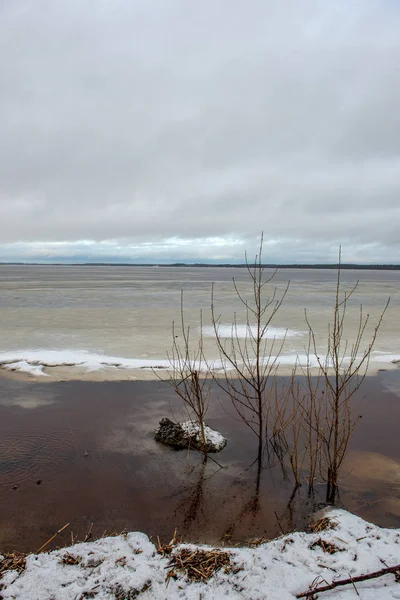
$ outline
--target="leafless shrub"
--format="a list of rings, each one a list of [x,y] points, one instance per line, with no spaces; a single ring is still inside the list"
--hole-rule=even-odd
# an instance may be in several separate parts
[[[367,345],[363,346],[364,335],[369,321],[369,314],[365,314],[360,304],[358,324],[354,340],[351,344],[346,336],[345,321],[348,301],[357,289],[359,281],[348,291],[342,291],[341,279],[341,248],[339,254],[333,314],[333,322],[328,324],[328,346],[324,359],[320,358],[314,330],[305,311],[305,316],[310,335],[312,351],[318,362],[318,374],[324,382],[320,395],[316,390],[313,395],[321,404],[320,411],[321,418],[317,428],[314,424],[321,447],[323,474],[327,483],[326,501],[334,503],[337,491],[339,470],[345,457],[349,442],[359,417],[353,417],[351,398],[360,387],[367,373],[371,353],[383,318],[389,304],[389,299],[380,315]]]
[[[351,399],[360,387],[367,373],[371,353],[383,318],[389,303],[389,298],[379,317],[368,342],[364,346],[364,340],[369,318],[360,305],[356,332],[352,343],[346,336],[346,317],[348,302],[358,287],[358,281],[347,291],[342,291],[341,276],[341,249],[339,249],[339,256],[333,308],[333,320],[328,324],[327,349],[323,355],[319,352],[314,329],[305,310],[305,317],[309,332],[308,361],[302,371],[305,378],[305,393],[295,392],[294,396],[299,409],[298,415],[301,419],[304,435],[304,445],[308,459],[308,471],[309,485],[311,490],[318,469],[320,474],[327,484],[326,502],[335,503],[338,486],[338,475],[346,454],[351,437],[359,418],[353,415]],[[317,370],[313,376],[312,357],[316,358]]]
[[[338,475],[346,454],[351,437],[359,418],[353,411],[351,399],[360,387],[367,373],[371,353],[384,315],[389,303],[389,299],[380,315],[367,343],[364,343],[369,317],[360,306],[356,331],[352,342],[347,338],[346,325],[346,315],[349,300],[358,287],[358,282],[347,291],[343,291],[341,281],[341,253],[340,249],[333,307],[333,320],[328,325],[327,348],[323,355],[319,352],[315,332],[306,311],[305,316],[309,332],[309,342],[306,350],[307,360],[305,366],[298,361],[289,386],[290,392],[290,401],[285,400],[285,392],[280,392],[283,401],[279,404],[279,417],[275,419],[275,430],[278,426],[280,444],[273,443],[273,449],[283,464],[289,464],[296,486],[300,485],[302,476],[308,480],[309,494],[313,491],[315,480],[318,475],[327,483],[326,502],[335,503],[338,486]],[[300,381],[296,376],[296,372],[303,376]],[[275,450],[280,447],[280,454]]]
[[[215,382],[229,397],[238,416],[256,435],[258,442],[258,460],[261,461],[266,438],[270,411],[274,388],[272,381],[278,366],[278,360],[285,342],[285,337],[279,341],[269,335],[268,328],[283,302],[290,283],[279,293],[277,287],[272,287],[268,296],[268,286],[274,278],[276,271],[266,277],[262,262],[263,236],[261,236],[259,252],[253,263],[249,263],[246,256],[246,266],[252,290],[249,299],[242,293],[235,279],[233,279],[234,291],[245,311],[245,325],[246,329],[244,338],[239,332],[236,312],[233,316],[230,338],[224,338],[220,332],[221,318],[216,311],[214,285],[212,289],[211,310],[211,318],[222,367],[222,376],[215,377]]]
[[[181,313],[180,326],[172,325],[172,347],[171,352],[167,354],[170,365],[168,372],[167,382],[183,401],[188,412],[189,419],[193,421],[198,425],[200,430],[201,450],[203,454],[207,455],[207,442],[205,434],[205,419],[209,404],[211,377],[209,368],[204,354],[203,333],[202,313],[200,313],[199,339],[192,345],[190,326],[186,326],[184,311],[183,292],[181,292]],[[162,378],[155,372],[158,378]]]

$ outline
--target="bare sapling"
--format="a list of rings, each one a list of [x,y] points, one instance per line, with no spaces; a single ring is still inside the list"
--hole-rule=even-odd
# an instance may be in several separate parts
[[[285,387],[279,386],[275,377],[273,388],[274,388],[274,401],[268,411],[267,418],[267,426],[266,430],[269,436],[268,441],[268,445],[272,450],[273,454],[278,460],[283,470],[284,476],[286,475],[284,460],[288,450],[287,430],[290,420],[289,400],[291,391],[291,385]]]
[[[285,479],[287,475],[287,465],[288,463],[294,480],[295,490],[302,485],[303,479],[304,466],[309,456],[310,444],[310,438],[306,418],[308,411],[306,407],[309,400],[307,392],[296,377],[298,365],[296,364],[288,384],[280,386],[276,393],[275,410],[271,421],[272,427],[272,435],[269,441],[273,450],[279,460]]]
[[[261,236],[259,251],[253,263],[249,263],[246,256],[246,267],[250,285],[250,294],[240,290],[234,277],[233,282],[234,290],[240,305],[244,308],[245,334],[239,326],[236,312],[233,316],[231,335],[227,338],[220,332],[221,316],[216,313],[214,285],[212,289],[211,310],[211,319],[221,363],[221,372],[214,377],[217,385],[227,394],[238,416],[254,433],[258,441],[258,460],[261,461],[265,442],[268,438],[267,427],[267,419],[273,395],[273,387],[272,382],[278,366],[279,357],[282,352],[286,336],[278,341],[269,334],[269,326],[282,305],[289,287],[289,282],[280,293],[277,287],[269,285],[275,277],[276,271],[267,277],[262,262],[263,236]]]
[[[321,373],[313,376],[311,372],[309,360],[312,353],[311,348],[311,334],[309,340],[307,352],[307,366],[302,365],[298,360],[290,386],[290,391],[292,400],[291,427],[284,428],[287,438],[286,443],[295,480],[297,485],[301,474],[304,473],[308,486],[308,494],[312,494],[317,473],[320,469],[321,463],[321,426],[322,418],[321,411],[323,407],[320,398],[324,398],[324,390],[319,395],[321,380]],[[301,382],[295,379],[296,372],[303,376]],[[302,467],[295,472],[293,465]]]
[[[305,433],[304,422],[302,416],[302,412],[304,404],[305,396],[299,382],[293,376],[290,387],[291,395],[291,402],[289,406],[289,413],[285,430],[287,437],[290,441],[287,445],[290,465],[295,484],[295,489],[302,485],[302,477],[303,466],[306,458],[307,450],[304,433]]]
[[[359,417],[353,415],[351,398],[359,389],[367,374],[371,353],[381,324],[389,303],[389,299],[379,316],[376,324],[369,336],[369,341],[364,341],[369,320],[369,314],[364,313],[362,305],[360,305],[356,328],[352,342],[348,339],[345,326],[349,300],[358,287],[358,281],[347,291],[342,291],[341,276],[341,248],[339,254],[332,322],[328,324],[328,339],[327,349],[322,357],[319,351],[314,328],[311,324],[306,310],[305,317],[310,336],[310,344],[307,371],[307,379],[310,392],[310,401],[307,406],[307,411],[302,413],[313,440],[313,451],[320,454],[322,474],[327,484],[326,501],[334,504],[338,488],[338,475],[346,454],[350,440]],[[318,386],[313,385],[311,374],[310,352],[317,360],[318,372],[314,382],[318,382]],[[315,465],[310,458],[311,477],[315,476]]]
[[[172,325],[172,350],[167,354],[170,365],[167,381],[183,401],[188,412],[189,419],[199,427],[200,435],[200,449],[206,457],[207,453],[207,441],[205,433],[205,420],[209,404],[211,382],[209,369],[204,355],[203,334],[202,313],[200,312],[199,337],[192,344],[190,326],[186,326],[184,313],[183,292],[181,292],[181,313],[180,326]]]

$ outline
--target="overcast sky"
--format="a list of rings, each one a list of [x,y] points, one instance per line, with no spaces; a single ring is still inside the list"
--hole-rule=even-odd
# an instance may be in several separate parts
[[[264,229],[266,262],[335,261],[338,244],[343,244],[343,262],[400,262],[400,3],[396,0],[200,0],[0,0],[0,260],[97,260],[146,261],[195,260],[242,260],[245,249],[253,253],[258,234]]]

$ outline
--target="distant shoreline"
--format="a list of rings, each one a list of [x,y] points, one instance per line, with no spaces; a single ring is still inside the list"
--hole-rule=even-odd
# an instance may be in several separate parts
[[[0,266],[48,266],[71,267],[92,267],[96,266],[119,267],[148,267],[163,268],[167,267],[188,268],[247,268],[245,263],[238,264],[226,263],[211,264],[209,263],[170,263],[166,264],[150,263],[121,263],[99,262],[72,263],[56,262],[52,263],[48,262],[44,263],[36,262],[0,262]],[[312,264],[274,264],[264,263],[261,268],[272,269],[303,269],[318,270],[329,269],[333,270],[337,269],[338,265],[330,263]],[[400,264],[365,264],[341,263],[341,270],[400,270]]]

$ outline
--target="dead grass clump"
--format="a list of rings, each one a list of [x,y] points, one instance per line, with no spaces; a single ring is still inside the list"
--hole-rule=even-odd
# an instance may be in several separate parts
[[[336,553],[337,552],[342,552],[343,550],[344,549],[338,547],[334,544],[326,541],[321,538],[319,538],[319,539],[310,545],[310,549],[314,549],[316,547],[320,547],[323,551],[323,552],[327,553],[331,555]]]
[[[337,521],[334,520],[329,517],[323,517],[319,519],[310,524],[310,530],[314,533],[318,533],[322,531],[326,531],[328,530],[335,529],[337,525]]]
[[[60,562],[60,563],[68,565],[77,565],[81,563],[82,559],[80,556],[76,556],[68,552],[64,552],[66,553],[61,557]]]
[[[85,591],[80,595],[78,600],[86,600],[95,598],[98,594],[99,592],[94,589],[92,590]]]
[[[230,560],[230,553],[216,549],[210,550],[193,550],[186,548],[182,548],[172,554],[168,567],[170,567],[167,576],[167,580],[178,577],[178,572],[183,573],[188,581],[200,582],[209,580],[215,573],[222,569],[225,573],[229,573],[233,570]]]
[[[10,553],[5,553],[0,560],[0,580],[5,572],[12,570],[16,570],[19,574],[25,570],[26,566],[26,555],[21,553],[14,552]]]
[[[172,540],[167,544],[163,544],[160,540],[159,536],[157,536],[157,541],[156,550],[158,554],[162,555],[162,557],[169,556],[171,555],[172,551],[177,544],[182,543],[180,542],[182,541],[177,538],[177,530],[175,529]]]
[[[295,543],[294,542],[293,538],[289,537],[285,538],[287,539],[284,539],[281,550],[283,552],[287,551],[286,550],[287,545],[291,544]]]
[[[121,584],[117,584],[109,588],[110,592],[114,594],[115,600],[134,600],[141,594],[150,589],[152,584],[149,579],[140,589],[135,588],[125,589]]]

